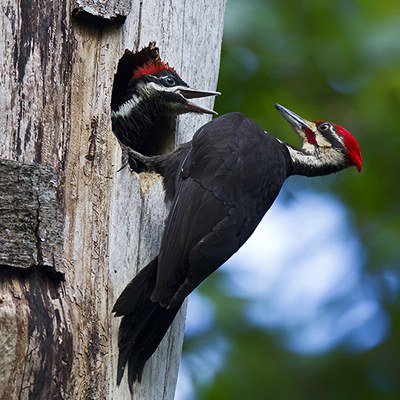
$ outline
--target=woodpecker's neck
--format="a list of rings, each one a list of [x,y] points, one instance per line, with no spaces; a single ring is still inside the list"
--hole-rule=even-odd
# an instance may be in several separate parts
[[[113,130],[121,143],[138,151],[145,154],[154,154],[154,147],[157,147],[157,143],[153,143],[152,139],[156,138],[158,143],[163,140],[152,132],[158,129],[161,125],[169,127],[173,118],[166,116],[160,108],[157,100],[153,98],[141,97],[135,93],[131,93],[129,99],[127,100],[111,113],[112,125]],[[160,134],[170,131],[167,129],[162,129]]]
[[[310,177],[326,175],[338,172],[347,167],[346,158],[343,152],[335,148],[324,148],[324,149],[311,145],[307,145],[300,149],[294,147],[288,144],[284,143],[288,151],[292,161],[292,167],[289,175],[301,175]]]

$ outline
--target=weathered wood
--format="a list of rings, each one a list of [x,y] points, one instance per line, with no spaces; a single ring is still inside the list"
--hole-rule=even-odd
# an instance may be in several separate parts
[[[0,344],[4,350],[4,356],[0,357],[0,399],[131,399],[125,380],[118,389],[115,384],[119,319],[111,317],[111,310],[116,298],[130,279],[157,253],[166,214],[160,177],[150,174],[135,174],[126,169],[119,173],[121,150],[111,130],[110,109],[113,79],[119,59],[126,49],[137,50],[154,40],[159,47],[162,58],[170,63],[190,85],[212,90],[216,88],[225,0],[132,1],[132,9],[121,29],[118,25],[98,26],[73,19],[69,13],[72,6],[68,0],[53,0],[44,6],[40,0],[0,0],[2,12],[0,20],[0,60],[2,67],[0,75],[0,157],[27,163],[50,164],[59,174],[58,192],[64,215],[63,242],[64,282],[60,282],[38,268],[7,268],[0,272]],[[142,384],[134,387],[134,399],[172,399],[178,370],[184,318],[184,309],[157,352],[145,369]],[[175,141],[179,143],[188,139],[210,117],[188,115],[178,119]],[[203,99],[203,105],[212,106],[213,99]]]
[[[109,0],[105,1],[93,0],[74,0],[73,3],[72,14],[78,18],[108,23],[123,23],[130,12],[131,8],[131,0]]]
[[[71,324],[68,316],[70,305],[66,303],[64,287],[59,281],[42,269],[34,267],[25,270],[18,268],[0,268],[0,345],[2,350],[0,360],[0,399],[4,400],[43,399],[71,399],[75,398],[84,399],[101,397],[81,397],[75,393],[73,378],[80,383],[85,377],[75,376],[73,361],[77,356],[74,344],[78,333]],[[99,393],[106,393],[103,388],[99,385]]]
[[[52,165],[62,171],[62,165],[65,161],[70,120],[71,70],[73,63],[74,42],[69,19],[68,4],[63,0],[48,1],[45,8],[42,0],[22,0],[18,2],[11,0],[1,0],[0,39],[0,125],[1,129],[0,152],[1,157],[28,163],[43,163]]]
[[[62,212],[57,197],[58,183],[59,179],[57,171],[53,167],[45,165],[29,165],[10,160],[0,160],[0,268],[5,266],[9,267],[26,268],[33,266],[47,267],[56,272],[63,272],[63,265],[61,261],[63,224],[62,219]]]

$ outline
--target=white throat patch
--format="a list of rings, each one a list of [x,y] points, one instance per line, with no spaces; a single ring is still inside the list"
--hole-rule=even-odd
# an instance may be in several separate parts
[[[140,101],[139,97],[137,95],[133,95],[131,98],[119,106],[119,107],[116,111],[112,111],[111,114],[111,118],[124,117],[128,117],[134,108],[136,108]]]

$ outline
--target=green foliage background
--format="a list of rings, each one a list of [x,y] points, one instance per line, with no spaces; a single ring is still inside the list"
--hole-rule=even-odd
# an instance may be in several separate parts
[[[276,101],[308,119],[330,120],[346,127],[358,139],[363,155],[363,169],[360,175],[353,169],[331,177],[294,181],[292,188],[307,186],[310,190],[334,193],[344,203],[364,249],[364,275],[370,279],[388,316],[389,329],[384,341],[367,351],[355,352],[340,346],[326,353],[308,356],[291,353],[282,344],[279,333],[249,326],[243,314],[244,300],[221,293],[217,287],[224,274],[219,273],[200,289],[216,303],[214,327],[201,335],[187,338],[185,342],[185,354],[194,354],[203,345],[218,340],[218,334],[230,342],[222,368],[205,385],[194,375],[196,400],[275,399],[400,399],[400,306],[399,299],[400,277],[400,158],[400,3],[396,0],[341,0],[335,1],[313,0],[229,0],[228,0],[219,89],[224,94],[217,99],[216,110],[221,114],[232,111],[241,111],[275,136],[297,145],[294,134],[273,107]],[[196,367],[188,362],[189,369]]]

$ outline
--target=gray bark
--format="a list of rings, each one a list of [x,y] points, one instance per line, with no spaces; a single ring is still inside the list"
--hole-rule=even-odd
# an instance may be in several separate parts
[[[132,0],[108,0],[104,1],[94,0],[73,0],[72,5],[72,14],[76,17],[84,20],[95,21],[99,23],[123,23],[130,12],[132,3]]]
[[[113,303],[128,281],[157,253],[166,212],[160,176],[152,174],[135,174],[126,169],[119,173],[121,150],[111,130],[110,104],[113,79],[118,61],[126,48],[136,51],[155,40],[162,56],[193,87],[215,89],[217,82],[225,0],[131,1],[111,2],[115,13],[127,13],[124,24],[100,24],[72,18],[77,2],[54,0],[45,4],[38,0],[1,0],[0,32],[0,133],[0,159],[13,160],[1,163],[10,175],[0,183],[0,339],[0,399],[128,399],[130,395],[125,379],[120,387],[116,388],[117,338],[119,320],[110,316]],[[185,310],[183,310],[145,370],[141,385],[135,385],[133,399],[173,399],[182,343]],[[208,121],[209,117],[188,115],[178,119],[175,142],[180,143],[189,139],[198,127]],[[107,18],[107,9],[103,7],[96,17]],[[211,107],[214,99],[204,99],[204,105]],[[79,1],[81,6],[92,2]]]
[[[61,259],[62,239],[62,211],[57,199],[57,191],[58,175],[54,168],[48,165],[30,165],[10,160],[0,160],[0,233],[0,264],[4,267],[27,268],[33,266],[48,267],[50,272],[57,273],[64,273]]]

